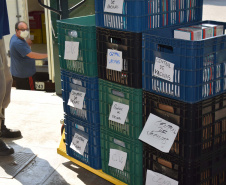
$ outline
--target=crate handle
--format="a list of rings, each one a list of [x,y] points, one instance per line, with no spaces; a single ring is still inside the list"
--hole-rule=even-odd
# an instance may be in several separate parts
[[[122,43],[122,39],[121,38],[113,37],[108,37],[108,42],[112,43],[113,44],[121,44]]]
[[[124,142],[114,138],[114,143],[125,148],[125,143]]]
[[[82,80],[77,79],[73,78],[71,78],[71,83],[75,84],[76,85],[82,86]]]
[[[160,104],[159,102],[158,107],[158,108],[164,111],[171,112],[169,113],[174,113],[175,111],[174,112],[174,107],[168,105]]]
[[[75,128],[81,131],[85,132],[85,128],[82,126],[75,123]]]
[[[157,50],[161,52],[169,53],[173,53],[173,47],[171,46],[159,44],[157,46]]]
[[[157,160],[159,164],[163,165],[164,166],[172,169],[172,163],[161,158],[158,158]]]
[[[123,98],[126,97],[123,95],[125,94],[121,92],[116,90],[112,89],[112,94]]]
[[[225,117],[226,108],[219,110],[215,112],[215,120],[220,120]]]

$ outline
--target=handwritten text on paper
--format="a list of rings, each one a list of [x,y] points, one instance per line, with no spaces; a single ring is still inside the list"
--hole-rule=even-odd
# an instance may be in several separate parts
[[[85,148],[88,141],[87,139],[80,135],[76,133],[75,134],[72,140],[70,147],[71,148],[75,151],[81,155],[85,154],[84,153]]]
[[[174,64],[163,59],[156,57],[154,69],[154,76],[168,81],[173,82],[174,80]]]
[[[122,71],[123,64],[122,61],[122,52],[120,51],[108,49],[107,58],[107,69],[115,70],[116,71]]]
[[[83,108],[83,105],[85,94],[86,93],[75,90],[72,90],[69,97],[68,104],[68,105],[76,108],[81,109]]]
[[[128,105],[113,101],[112,108],[111,106],[111,111],[109,116],[109,120],[119,123],[124,124],[127,117],[127,115],[129,110],[129,106]]]
[[[105,5],[104,12],[114,13],[121,14],[123,13],[123,8],[124,0],[106,0]]]
[[[163,152],[168,153],[170,150],[177,134],[179,129],[179,127],[159,117],[154,115],[155,114],[150,114],[146,123],[139,137],[139,139],[156,148]]]
[[[124,168],[126,163],[127,157],[127,153],[116,149],[110,149],[109,159],[109,163],[108,165],[115,168],[121,170],[122,172]]]
[[[155,171],[147,170],[146,181],[146,185],[178,185],[178,182],[173,179],[170,178],[159,173],[153,172]]]
[[[78,59],[79,47],[79,42],[77,42],[65,41],[65,48],[64,59],[67,60],[76,60]]]

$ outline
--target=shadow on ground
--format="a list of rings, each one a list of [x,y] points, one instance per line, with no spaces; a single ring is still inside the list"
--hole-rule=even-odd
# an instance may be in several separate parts
[[[69,185],[65,179],[58,173],[56,172],[55,168],[53,168],[47,160],[42,158],[38,155],[35,154],[31,149],[27,148],[23,148],[22,146],[18,145],[12,141],[11,140],[10,145],[14,148],[15,152],[13,155],[9,156],[0,157],[0,184],[4,184],[5,180],[8,179],[12,179],[14,183],[18,182],[24,185],[49,185],[53,183],[47,182],[53,173],[57,175],[60,180],[57,184],[60,185]],[[6,181],[10,184],[15,184],[10,181]],[[51,152],[50,154],[49,158],[50,156],[51,158]]]
[[[107,181],[104,179],[98,176],[90,176],[91,172],[77,165],[70,161],[68,162],[63,163],[63,165],[77,174],[77,178],[81,180],[84,184],[89,185],[111,185],[113,184],[108,181]]]

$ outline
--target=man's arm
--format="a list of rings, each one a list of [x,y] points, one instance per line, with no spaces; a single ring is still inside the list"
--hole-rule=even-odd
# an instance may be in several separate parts
[[[31,52],[26,55],[27,56],[30,58],[35,59],[44,59],[48,57],[48,55],[47,54],[43,54],[34,52]]]

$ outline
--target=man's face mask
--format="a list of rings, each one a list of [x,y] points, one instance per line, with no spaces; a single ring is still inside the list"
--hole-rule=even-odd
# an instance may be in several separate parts
[[[29,31],[28,30],[24,30],[22,31],[21,29],[20,36],[20,37],[25,38],[29,35]]]

